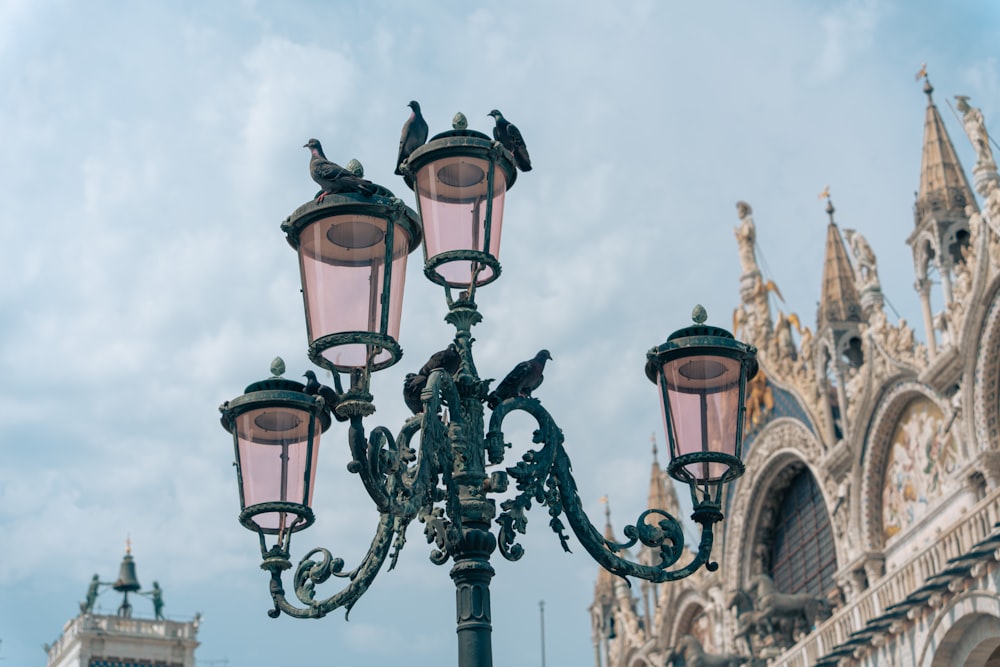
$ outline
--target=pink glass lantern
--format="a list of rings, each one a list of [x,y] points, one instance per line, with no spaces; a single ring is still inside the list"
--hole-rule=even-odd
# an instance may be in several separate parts
[[[290,244],[298,251],[309,344],[309,357],[316,364],[327,369],[349,372],[353,369],[379,370],[395,363],[402,356],[398,342],[407,256],[420,244],[421,232],[416,213],[385,190],[386,196],[328,195],[322,203],[310,202],[300,207],[282,225]]]
[[[671,476],[690,485],[695,506],[706,500],[721,508],[722,486],[743,473],[742,444],[746,382],[757,372],[756,348],[736,340],[726,329],[704,325],[704,308],[696,309],[696,324],[673,333],[664,344],[647,353],[646,375],[659,386],[662,411],[671,457],[667,470]]]
[[[480,132],[469,130],[453,130],[437,135],[410,155],[404,170],[412,180],[424,233],[425,274],[431,281],[444,286],[462,288],[484,285],[496,279],[500,274],[499,252],[505,194],[517,178],[511,154],[499,144]]]
[[[321,434],[331,425],[330,414],[316,397],[305,393],[303,384],[280,377],[274,377],[248,386],[244,394],[221,406],[223,427],[233,435],[241,506],[240,523],[246,527],[262,534],[279,535],[279,545],[286,536],[311,525],[314,520],[311,504]]]

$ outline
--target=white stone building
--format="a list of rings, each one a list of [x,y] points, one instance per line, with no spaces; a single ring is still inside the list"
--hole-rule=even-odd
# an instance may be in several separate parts
[[[162,598],[157,583],[150,592],[141,592],[129,548],[122,563],[119,578],[113,583],[100,583],[95,575],[86,599],[81,605],[81,613],[66,623],[60,636],[53,644],[46,646],[48,667],[194,667],[200,616],[196,615],[192,621],[177,621],[164,618],[162,612]],[[123,594],[124,598],[115,615],[100,614],[94,610],[99,586],[108,586]],[[133,617],[131,604],[128,599],[128,592],[152,596],[151,617]]]

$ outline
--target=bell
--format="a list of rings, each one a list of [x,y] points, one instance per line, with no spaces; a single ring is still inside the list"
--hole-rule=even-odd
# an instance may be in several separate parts
[[[127,552],[120,566],[120,571],[118,579],[112,584],[112,588],[117,591],[125,593],[139,591],[141,586],[137,579],[135,569],[135,564],[132,555]]]

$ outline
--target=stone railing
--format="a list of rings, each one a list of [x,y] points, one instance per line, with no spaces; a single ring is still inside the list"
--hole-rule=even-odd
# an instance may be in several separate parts
[[[110,635],[127,635],[135,637],[184,640],[195,641],[199,622],[198,616],[194,621],[184,622],[89,614],[81,614],[67,623],[62,634],[54,644],[47,646],[46,650],[49,656],[57,656],[73,638],[79,635],[99,634]]]
[[[924,584],[927,578],[945,570],[949,559],[969,552],[974,545],[994,532],[994,526],[1000,518],[1000,490],[995,490],[963,515],[960,521],[936,537],[929,546],[899,567],[888,573],[854,600],[840,608],[828,619],[792,647],[770,661],[768,667],[810,667],[850,638],[851,634],[864,628],[867,621],[885,613],[888,607],[901,602]]]

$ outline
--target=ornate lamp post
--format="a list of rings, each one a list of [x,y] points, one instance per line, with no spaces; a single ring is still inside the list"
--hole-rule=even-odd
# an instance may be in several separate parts
[[[490,556],[497,549],[512,562],[524,555],[516,535],[524,534],[532,501],[548,507],[550,525],[568,551],[568,537],[561,516],[594,559],[614,574],[662,582],[686,577],[710,561],[714,524],[722,519],[723,488],[742,473],[741,449],[745,385],[756,371],[756,351],[724,330],[704,325],[704,309],[696,308],[695,325],[678,331],[647,354],[646,375],[658,385],[671,457],[668,473],[691,486],[695,521],[703,526],[697,556],[684,567],[670,570],[683,553],[683,532],[678,520],[661,509],[648,509],[625,532],[628,543],[608,542],[584,513],[559,427],[538,399],[520,395],[496,403],[486,424],[485,408],[490,383],[479,378],[473,358],[471,328],[482,319],[475,302],[475,290],[500,276],[498,254],[504,195],[517,177],[511,153],[484,135],[463,128],[437,135],[413,153],[401,169],[415,190],[423,224],[425,276],[446,289],[447,321],[455,327],[454,345],[461,360],[453,374],[441,368],[430,371],[420,397],[422,409],[404,423],[396,436],[380,425],[367,434],[363,420],[376,410],[369,389],[370,374],[399,360],[398,307],[405,257],[422,236],[416,214],[383,189],[377,194],[338,194],[299,208],[282,226],[300,257],[312,361],[325,368],[352,373],[351,386],[330,402],[306,394],[307,388],[279,377],[249,386],[244,395],[221,406],[223,426],[234,434],[242,505],[241,524],[257,532],[275,606],[268,614],[317,619],[342,606],[349,612],[388,558],[394,566],[408,525],[415,519],[425,523],[434,564],[453,563],[450,573],[456,586],[459,667],[491,667]],[[374,538],[361,564],[351,571],[325,548],[311,549],[296,566],[292,581],[297,605],[286,594],[282,573],[290,568],[290,534],[313,523],[310,502],[320,432],[328,427],[330,412],[349,423],[350,471],[358,475],[381,515]],[[505,461],[504,418],[513,411],[525,411],[537,421],[533,448],[506,470],[487,470]],[[641,565],[618,554],[639,542],[660,552],[657,565]],[[333,576],[347,581],[332,597],[318,599],[315,588]],[[355,304],[355,324],[336,324],[341,304]],[[506,492],[512,477],[516,491],[498,506],[492,495]],[[268,548],[265,535],[278,535],[275,544]],[[419,448],[409,445],[419,434]],[[463,288],[453,299],[451,288]]]

